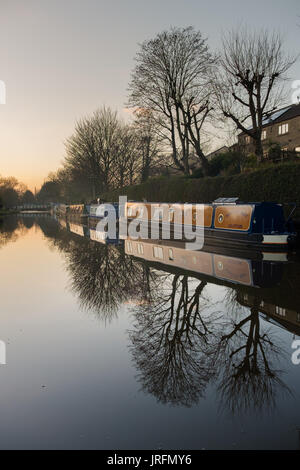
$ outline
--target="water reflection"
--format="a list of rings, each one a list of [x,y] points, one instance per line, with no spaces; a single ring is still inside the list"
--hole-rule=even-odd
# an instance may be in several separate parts
[[[162,276],[159,276],[145,265],[136,262],[133,258],[126,255],[120,245],[115,246],[103,243],[101,239],[96,241],[90,238],[95,236],[95,230],[87,230],[87,227],[77,224],[67,224],[62,219],[60,229],[56,229],[55,234],[46,233],[45,228],[41,226],[44,233],[49,239],[50,243],[65,255],[67,269],[70,274],[72,290],[76,293],[83,308],[91,311],[104,321],[110,321],[116,317],[121,304],[129,302],[142,303],[151,301],[151,295],[162,280]],[[73,234],[78,235],[73,238]]]
[[[0,216],[0,249],[6,245],[7,243],[16,241],[20,235],[20,231],[24,230],[26,227],[18,218],[14,217],[7,217],[1,218]]]
[[[95,232],[94,228],[71,221],[61,220],[59,224],[54,219],[37,217],[29,221],[14,218],[1,227],[1,236],[11,238],[34,223],[40,227],[50,246],[64,255],[71,282],[71,288],[78,298],[82,307],[96,314],[98,318],[106,322],[116,318],[122,304],[129,303],[133,319],[129,334],[132,359],[138,372],[137,379],[146,393],[152,394],[160,403],[185,406],[191,406],[204,397],[209,384],[216,383],[217,399],[221,410],[227,409],[230,413],[259,412],[275,409],[278,394],[288,394],[289,390],[284,381],[284,375],[279,366],[285,354],[272,323],[288,330],[298,336],[300,332],[300,300],[297,285],[300,279],[300,269],[298,260],[289,261],[285,254],[278,255],[255,253],[250,258],[248,254],[209,251],[189,252],[181,242],[118,240],[110,240]],[[215,284],[223,287],[222,297],[214,298],[209,287]]]
[[[133,328],[130,332],[132,356],[139,371],[138,379],[145,391],[154,395],[160,402],[190,406],[202,397],[208,383],[215,375],[216,356],[215,339],[218,334],[217,319],[215,313],[207,314],[206,309],[207,303],[202,295],[207,282],[197,280],[193,283],[187,275],[174,274],[170,276],[165,285],[164,290],[158,291],[151,303],[135,308],[135,316]]]
[[[274,410],[276,403],[276,396],[280,393],[288,393],[289,391],[282,378],[283,374],[278,365],[285,351],[280,345],[280,340],[271,328],[267,328],[260,316],[260,306],[261,302],[259,296],[253,298],[250,308],[241,315],[239,297],[236,291],[231,291],[229,295],[232,309],[236,308],[237,314],[228,320],[228,325],[223,325],[224,333],[221,337],[218,345],[220,362],[220,379],[218,387],[220,405],[220,409],[228,408],[232,413],[270,411]]]

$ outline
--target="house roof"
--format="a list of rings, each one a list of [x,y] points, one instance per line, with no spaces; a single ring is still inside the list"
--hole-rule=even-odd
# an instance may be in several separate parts
[[[225,152],[230,148],[227,146],[223,146],[213,151],[206,155],[206,157],[211,157],[209,156],[215,155],[219,153]]]
[[[287,107],[283,113],[272,121],[272,123],[276,122],[276,123],[284,121],[300,116],[300,104],[294,104],[288,107]]]
[[[300,116],[300,104],[293,104],[277,110],[272,113],[262,121],[263,127],[265,127],[282,122]],[[253,129],[251,125],[248,129],[249,130]],[[243,132],[242,131],[239,135],[243,134]]]

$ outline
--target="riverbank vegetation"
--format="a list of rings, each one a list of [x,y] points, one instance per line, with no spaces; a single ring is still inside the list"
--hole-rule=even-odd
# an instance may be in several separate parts
[[[8,213],[12,213],[12,208],[20,204],[34,203],[36,199],[32,192],[22,183],[18,181],[15,177],[2,177],[0,174],[0,214],[4,215]]]
[[[238,197],[243,201],[276,201],[282,203],[289,203],[294,202],[300,205],[300,163],[292,163],[279,164],[272,167],[264,168],[242,174],[226,176],[207,177],[198,179],[196,178],[176,177],[166,178],[161,177],[154,180],[150,180],[142,184],[127,187],[117,190],[107,192],[102,195],[105,201],[118,201],[119,195],[127,195],[128,199],[133,200],[145,200],[156,202],[210,202],[220,197]]]

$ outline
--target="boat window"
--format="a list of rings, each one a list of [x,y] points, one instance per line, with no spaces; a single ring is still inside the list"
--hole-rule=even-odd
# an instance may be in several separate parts
[[[139,206],[141,207],[138,207],[137,213],[137,217],[138,217],[142,218],[144,214],[144,206]]]
[[[156,220],[162,221],[163,216],[162,211],[162,209],[160,208],[155,208],[154,210],[153,219]]]
[[[158,246],[156,246],[153,248],[153,252],[154,258],[163,260],[163,251],[162,247]]]
[[[174,211],[175,213],[174,209],[170,208],[169,211],[169,216],[168,218],[169,222],[173,222],[174,220]]]
[[[138,243],[137,248],[138,253],[140,254],[144,254],[144,248],[142,243]]]

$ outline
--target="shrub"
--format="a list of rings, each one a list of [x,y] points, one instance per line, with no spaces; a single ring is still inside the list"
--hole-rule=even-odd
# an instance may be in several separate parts
[[[272,143],[269,148],[268,155],[269,159],[273,161],[280,159],[282,154],[281,146],[277,143]]]

